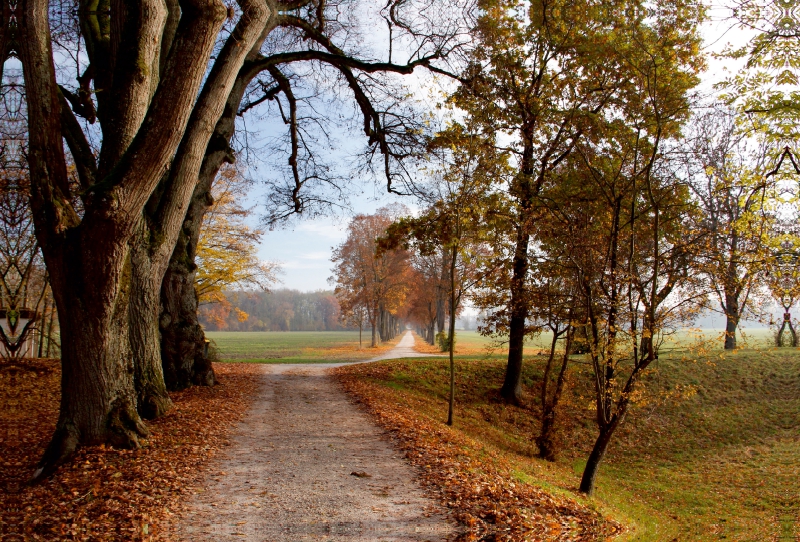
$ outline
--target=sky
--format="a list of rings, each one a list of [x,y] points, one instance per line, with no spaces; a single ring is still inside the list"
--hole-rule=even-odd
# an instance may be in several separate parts
[[[332,273],[331,253],[334,247],[344,241],[348,222],[353,213],[373,213],[377,208],[396,201],[413,207],[414,201],[410,198],[386,194],[383,184],[374,185],[366,180],[351,201],[352,213],[341,213],[336,217],[296,220],[285,227],[266,232],[259,247],[258,253],[259,259],[280,262],[283,270],[280,276],[281,283],[276,286],[304,291],[310,291],[333,288],[328,280]],[[715,4],[709,11],[710,20],[703,29],[707,50],[718,51],[728,42],[740,42],[745,38],[740,32],[730,30],[730,24],[724,20],[726,9]],[[701,88],[705,92],[710,92],[712,84],[726,76],[726,65],[721,61],[711,60]],[[263,130],[266,135],[271,131],[283,127],[263,123],[263,125],[249,125],[248,130],[256,132]],[[259,190],[256,186],[251,195],[254,204],[259,200]],[[363,138],[363,134],[354,133],[353,137]],[[256,206],[254,214],[259,214]]]

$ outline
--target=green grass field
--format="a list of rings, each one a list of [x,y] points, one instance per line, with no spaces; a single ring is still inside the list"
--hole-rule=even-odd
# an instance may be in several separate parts
[[[231,361],[273,363],[317,363],[365,360],[375,356],[381,351],[369,348],[369,331],[365,331],[362,340],[363,345],[360,349],[358,331],[326,332],[232,332],[218,331],[205,333],[216,350],[220,361]],[[502,359],[506,354],[507,343],[502,338],[498,339],[482,336],[475,331],[456,331],[456,353],[459,358],[472,358],[479,356]],[[666,337],[661,349],[664,353],[686,350],[707,351],[722,350],[721,331],[709,330],[682,331],[675,335]],[[738,340],[748,348],[764,349],[770,348],[773,340],[772,331],[765,329],[753,329],[745,332]],[[543,333],[526,341],[526,353],[531,354],[549,348],[550,333]]]
[[[359,333],[355,331],[327,332],[219,332],[206,332],[206,337],[212,341],[212,345],[221,361],[253,362],[258,363],[314,363],[358,361],[374,357],[379,351],[368,348],[369,342],[368,332],[363,335],[363,348],[359,348]]]
[[[698,351],[709,351],[722,350],[723,340],[723,330],[691,329],[677,332],[663,337],[660,351],[665,354],[675,351],[693,350]],[[494,338],[481,336],[477,331],[456,331],[456,354],[463,356],[472,357],[478,354],[487,353],[492,357],[502,357],[507,351],[507,343],[505,338]],[[738,346],[748,349],[767,349],[773,347],[774,337],[774,331],[769,329],[757,328],[740,331],[737,335]],[[549,349],[552,336],[551,332],[545,332],[526,340],[526,353],[534,354],[536,351]]]

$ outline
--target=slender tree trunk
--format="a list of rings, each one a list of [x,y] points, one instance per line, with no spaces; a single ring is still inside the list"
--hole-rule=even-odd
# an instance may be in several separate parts
[[[372,323],[371,343],[371,347],[374,348],[378,346],[378,342],[377,327],[375,322]]]
[[[450,373],[449,392],[449,400],[447,425],[453,426],[455,382],[454,349],[455,339],[454,341],[456,314],[456,305],[455,280],[457,257],[457,251],[454,245],[452,252],[449,273],[450,277],[449,308],[449,330],[448,345]]]
[[[50,358],[52,341],[53,341],[52,335],[53,331],[53,326],[55,318],[55,307],[51,305],[51,310],[49,316],[49,321],[47,327],[47,345],[45,355],[46,358]]]
[[[590,495],[594,492],[597,472],[606,452],[614,432],[618,425],[622,415],[621,414],[614,417],[610,423],[602,427],[587,461],[580,483],[579,491],[585,494]]]
[[[39,333],[38,346],[37,357],[42,359],[44,351],[44,344],[46,329],[46,319],[48,311],[49,297],[45,296],[43,309],[41,315],[39,319],[40,324]]]
[[[739,304],[738,296],[731,294],[726,294],[725,312],[726,322],[724,345],[724,350],[733,350],[737,347],[736,335],[736,331],[738,327],[739,319]]]
[[[511,286],[511,312],[509,324],[509,347],[507,365],[504,382],[500,392],[501,396],[508,402],[518,404],[521,398],[521,384],[525,330],[529,309],[525,288],[528,269],[528,256],[529,234],[525,231],[524,226],[519,226],[517,230],[517,240],[513,265],[513,272]]]

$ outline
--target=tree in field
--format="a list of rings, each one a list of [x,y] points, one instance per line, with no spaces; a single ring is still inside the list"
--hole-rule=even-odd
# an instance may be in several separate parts
[[[286,69],[298,63],[333,73],[355,102],[370,149],[383,159],[388,176],[393,162],[408,155],[419,131],[410,127],[395,101],[383,100],[381,73],[410,73],[417,66],[428,66],[460,43],[458,23],[394,8],[382,13],[397,39],[413,51],[402,64],[359,57],[355,48],[345,49],[335,43],[348,37],[351,21],[358,21],[354,6],[328,5],[323,0],[280,3],[269,0],[243,0],[230,9],[217,0],[145,1],[122,7],[104,0],[79,2],[71,26],[54,29],[44,0],[25,0],[7,5],[16,24],[2,27],[5,54],[19,57],[23,70],[27,108],[31,202],[37,239],[42,250],[58,312],[62,342],[62,397],[59,418],[53,437],[33,477],[40,480],[83,443],[106,443],[133,448],[148,431],[141,418],[158,416],[171,407],[161,364],[179,368],[192,379],[172,383],[173,389],[210,380],[210,364],[185,348],[177,348],[179,359],[164,356],[159,339],[159,304],[170,321],[161,328],[163,340],[172,344],[197,342],[191,323],[182,320],[181,302],[195,303],[192,273],[202,214],[210,203],[208,193],[222,163],[234,160],[230,145],[237,114],[266,101],[282,100],[290,143],[286,155],[292,183],[287,192],[292,213],[308,207],[303,191],[321,178],[320,172],[303,168],[304,146],[292,84],[303,77]],[[70,183],[64,142],[77,172],[77,187]],[[55,69],[72,57],[77,62],[68,69]],[[80,73],[76,81],[63,80],[65,73]]]
[[[346,325],[357,327],[359,331],[359,348],[362,348],[363,344],[363,329],[367,319],[367,314],[366,307],[362,304],[356,304],[347,304],[346,312],[342,310],[340,317]]]
[[[509,344],[508,363],[501,394],[509,402],[519,401],[526,322],[530,314],[530,301],[527,292],[532,223],[536,220],[537,200],[546,181],[572,152],[598,115],[617,107],[626,100],[638,70],[628,58],[636,49],[658,47],[676,47],[682,50],[696,46],[693,27],[702,17],[702,8],[691,2],[678,2],[652,9],[649,4],[637,1],[593,2],[566,0],[536,1],[521,5],[503,0],[487,0],[480,3],[483,12],[476,29],[479,42],[470,67],[461,77],[461,85],[451,99],[455,106],[467,112],[472,123],[487,133],[500,132],[508,137],[501,139],[515,170],[512,179],[503,189],[507,193],[513,250],[509,250],[510,285],[507,309]],[[675,29],[668,41],[645,30],[651,27],[666,28],[671,25]]]
[[[736,349],[736,332],[740,321],[747,312],[754,313],[753,301],[761,284],[760,278],[769,255],[765,238],[772,229],[773,217],[770,207],[775,194],[774,185],[766,176],[767,155],[763,144],[754,143],[741,128],[731,112],[716,110],[694,119],[693,132],[686,141],[689,147],[688,174],[692,180],[690,187],[702,211],[701,221],[698,226],[704,233],[701,255],[702,268],[709,279],[711,289],[726,320],[724,346],[725,350]]]
[[[350,223],[346,240],[334,250],[331,260],[335,264],[334,273],[330,280],[336,285],[335,292],[343,311],[347,313],[356,310],[363,310],[371,329],[371,347],[377,347],[379,340],[379,329],[387,314],[395,313],[402,307],[411,288],[409,277],[411,271],[408,252],[400,249],[377,252],[378,240],[393,221],[393,211],[388,208],[383,208],[373,215],[357,215]]]
[[[689,320],[703,294],[697,278],[696,251],[702,234],[693,228],[698,212],[691,199],[687,181],[678,176],[668,152],[677,145],[681,126],[688,118],[691,104],[688,92],[698,82],[697,71],[703,62],[697,57],[697,35],[665,19],[651,28],[644,28],[636,50],[630,50],[628,59],[638,73],[620,116],[610,116],[597,124],[578,146],[562,183],[555,185],[554,191],[566,191],[552,200],[564,202],[564,229],[576,277],[587,331],[589,358],[594,373],[596,417],[599,432],[581,479],[580,491],[593,493],[596,474],[615,431],[628,413],[629,406],[641,391],[640,377],[657,358],[663,334],[676,321]]]
[[[442,158],[443,167],[429,192],[432,203],[417,217],[403,217],[390,226],[381,242],[381,252],[399,247],[411,248],[422,257],[442,252],[447,271],[448,329],[446,340],[450,369],[449,394],[447,425],[453,425],[455,391],[455,368],[454,355],[456,318],[464,298],[477,281],[479,261],[487,256],[483,237],[491,225],[487,218],[487,209],[491,208],[495,198],[488,191],[494,177],[506,167],[505,161],[495,154],[492,137],[477,137],[469,133],[458,123],[436,136],[430,147]]]

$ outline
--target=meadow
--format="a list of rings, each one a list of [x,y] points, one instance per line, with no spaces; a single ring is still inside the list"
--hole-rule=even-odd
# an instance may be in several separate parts
[[[261,363],[334,363],[367,360],[390,348],[395,341],[377,348],[369,348],[369,332],[365,331],[362,338],[362,346],[359,345],[359,331],[309,332],[235,332],[218,331],[205,333],[211,343],[211,348],[219,361],[227,361]]]
[[[228,361],[266,363],[332,363],[367,360],[389,349],[396,341],[373,348],[369,348],[369,330],[365,330],[359,346],[359,331],[305,332],[246,332],[210,331],[205,333],[219,361]],[[689,351],[708,352],[721,350],[721,330],[681,330],[666,337],[660,350],[664,353]],[[461,358],[479,356],[490,358],[501,358],[505,356],[507,344],[503,339],[482,336],[478,332],[458,330],[456,334],[456,357]],[[739,344],[746,348],[763,349],[772,347],[774,331],[767,329],[752,329],[738,335]],[[526,340],[526,354],[532,355],[549,349],[551,335],[546,332]],[[437,346],[428,345],[418,338],[416,344],[418,350],[433,354],[442,354]]]

